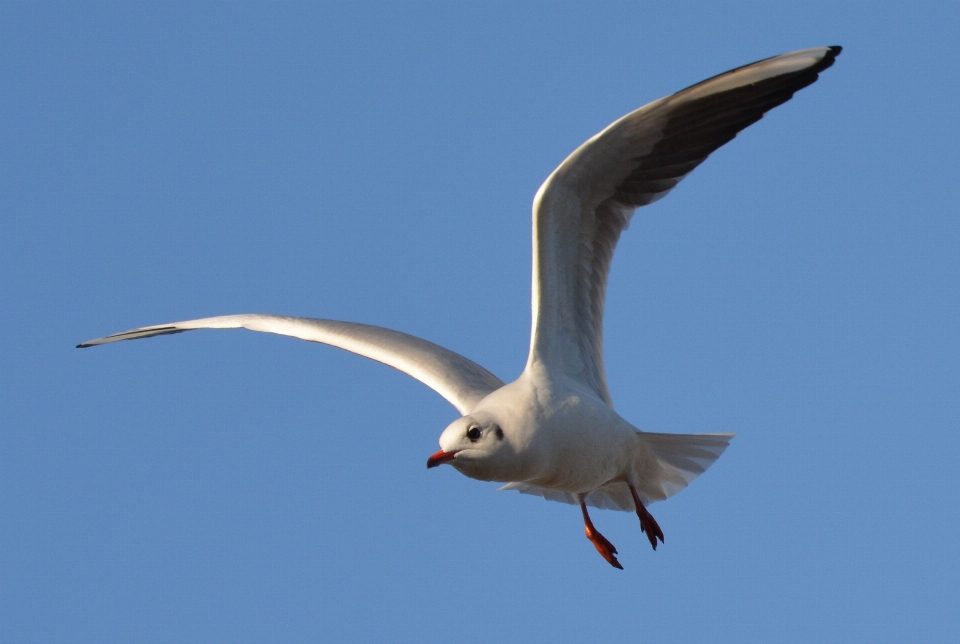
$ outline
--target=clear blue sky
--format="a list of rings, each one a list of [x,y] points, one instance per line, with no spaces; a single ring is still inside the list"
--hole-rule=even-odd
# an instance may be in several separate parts
[[[0,4],[0,507],[0,638],[3,642],[360,641],[948,642],[960,631],[960,323],[960,4],[831,1],[760,3],[392,3],[335,5],[246,3]],[[729,68],[794,49],[838,44],[846,48],[833,69],[709,159],[665,200],[638,212],[614,259],[606,319],[607,372],[618,411],[642,430],[739,434],[713,468],[677,497],[651,507],[667,538],[653,553],[631,514],[596,511],[596,525],[621,550],[624,573],[607,566],[585,538],[577,508],[519,495],[423,464],[456,412],[432,390],[389,368],[331,348],[246,331],[200,332],[78,351],[77,342],[136,326],[227,313],[262,312],[352,320],[388,326],[444,344],[511,380],[523,368],[529,335],[530,202],[542,180],[577,145],[628,110]]]

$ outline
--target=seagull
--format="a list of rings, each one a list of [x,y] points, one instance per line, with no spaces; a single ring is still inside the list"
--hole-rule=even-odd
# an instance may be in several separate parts
[[[447,463],[469,478],[507,483],[503,488],[580,506],[587,537],[607,563],[621,570],[617,549],[595,528],[586,506],[635,512],[653,550],[665,535],[646,507],[679,492],[723,454],[734,434],[674,434],[645,432],[634,427],[615,412],[604,370],[602,325],[607,277],[616,244],[636,209],[661,199],[712,153],[773,108],[789,100],[795,92],[817,81],[819,72],[831,67],[842,48],[835,46],[801,50],[772,57],[720,74],[635,110],[609,125],[570,154],[539,188],[533,203],[532,333],[527,365],[519,377],[509,384],[471,360],[431,342],[395,330],[352,322],[258,314],[228,315],[138,328],[82,343],[79,348],[200,329],[246,328],[334,346],[388,365],[424,383],[450,402],[462,416],[441,432],[438,451],[427,459],[428,469]]]

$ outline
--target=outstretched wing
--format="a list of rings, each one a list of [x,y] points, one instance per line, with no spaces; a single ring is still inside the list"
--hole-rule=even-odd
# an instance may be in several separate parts
[[[635,209],[660,199],[709,155],[771,109],[789,100],[795,92],[817,81],[818,73],[831,66],[841,47],[823,47],[784,54],[729,71],[647,105],[619,119],[573,152],[545,181],[534,200],[533,326],[528,371],[542,362],[548,369],[579,378],[612,406],[603,366],[602,327],[605,289],[612,256],[621,232],[626,229]]]
[[[334,346],[383,363],[411,376],[435,390],[463,414],[468,414],[478,402],[505,383],[482,367],[462,356],[433,343],[407,334],[376,326],[331,320],[270,315],[247,314],[215,317],[139,328],[82,343],[77,347],[84,348],[112,342],[179,333],[190,330],[240,328],[295,337],[305,340]]]

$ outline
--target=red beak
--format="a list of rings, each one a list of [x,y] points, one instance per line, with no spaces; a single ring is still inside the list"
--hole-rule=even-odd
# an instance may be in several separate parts
[[[427,462],[427,469],[432,468],[454,460],[457,452],[447,452],[440,450],[429,458]]]

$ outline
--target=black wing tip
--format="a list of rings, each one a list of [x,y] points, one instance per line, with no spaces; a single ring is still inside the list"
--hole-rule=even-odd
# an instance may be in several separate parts
[[[174,326],[168,326],[149,329],[141,329],[123,332],[104,337],[99,339],[86,342],[76,345],[76,348],[87,348],[113,342],[165,335],[181,333],[189,329],[181,329]]]
[[[843,50],[842,46],[828,46],[827,51],[819,62],[813,67],[813,71],[817,73],[826,69],[833,65],[836,58]]]
[[[829,68],[834,64],[835,60],[843,50],[842,46],[825,46],[826,50],[822,57],[814,64],[801,70],[797,70],[791,74],[786,74],[787,77],[791,76],[800,77],[813,75],[812,80],[806,84],[808,85],[817,80],[819,73]]]
[[[812,65],[803,69],[786,74],[785,76],[810,74],[811,72],[815,75],[833,65],[836,58],[843,50],[842,46],[834,45],[836,46],[825,46],[826,50],[822,58]],[[715,75],[678,91],[666,98],[670,98],[719,78],[742,70],[749,67],[781,57],[797,53],[800,51],[811,51],[809,50],[799,50],[796,52],[790,52],[758,60],[726,71]],[[814,76],[813,80],[807,83],[808,85],[818,78]]]

